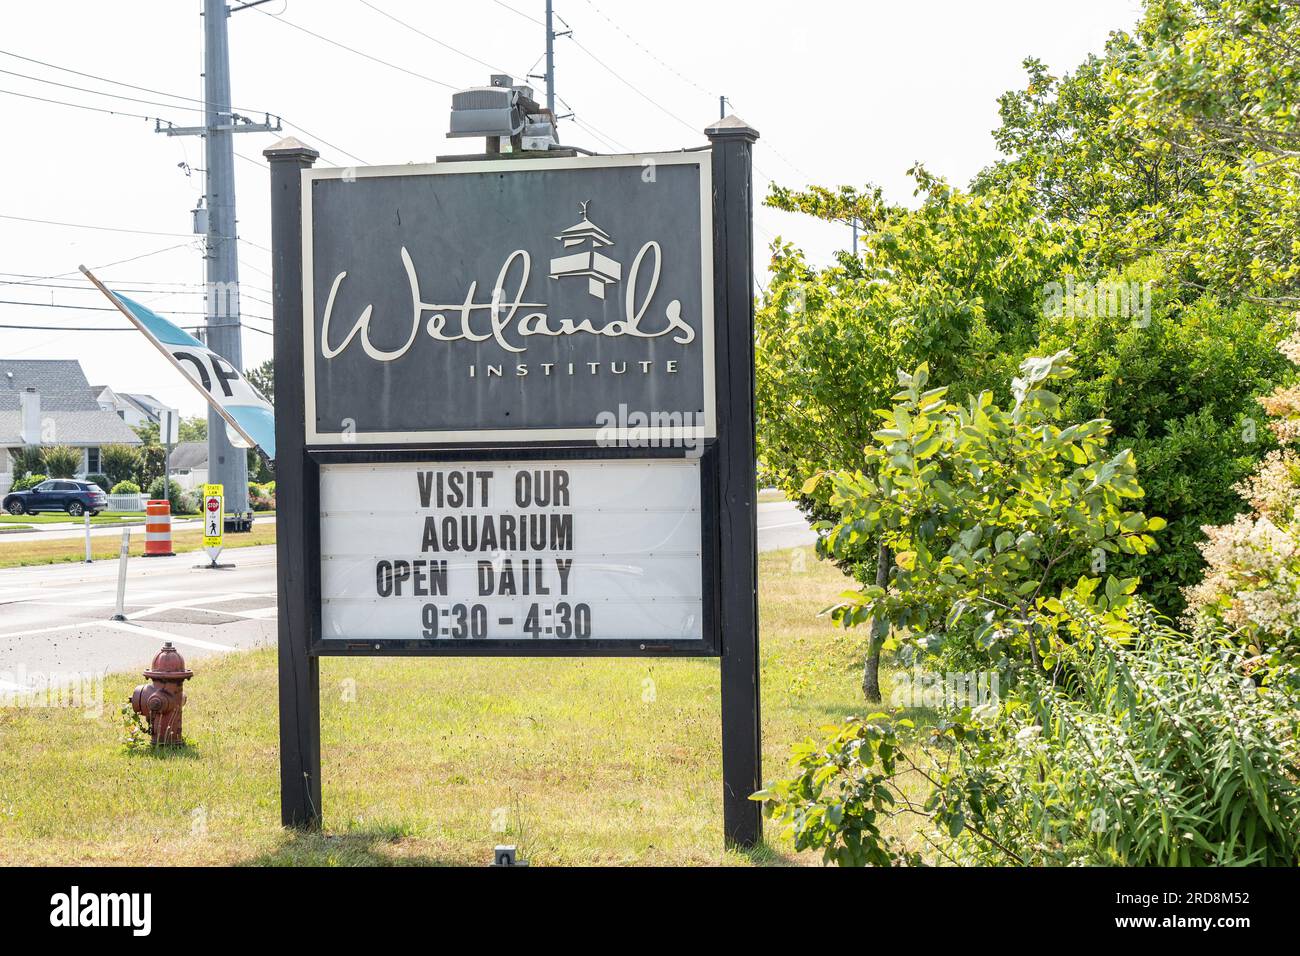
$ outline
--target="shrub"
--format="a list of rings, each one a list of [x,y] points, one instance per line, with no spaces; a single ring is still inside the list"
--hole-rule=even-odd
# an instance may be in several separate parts
[[[1068,613],[1078,637],[1071,660],[1070,689],[1033,675],[1002,704],[951,713],[917,740],[910,721],[877,715],[833,729],[826,740],[797,747],[791,765],[796,774],[754,795],[793,837],[798,849],[821,849],[826,860],[844,865],[918,863],[922,855],[880,832],[885,817],[901,815],[920,821],[937,859],[959,864],[1181,866],[1296,865],[1300,860],[1300,700],[1288,680],[1261,687],[1243,676],[1248,654],[1215,636],[1177,634],[1144,605],[1131,608],[1134,639],[1122,643],[1108,635],[1106,617],[1075,601]]]
[[[142,446],[138,451],[135,473],[130,477],[143,487],[148,487],[157,479],[161,478],[165,465],[165,450],[158,444]]]
[[[97,485],[106,492],[109,491],[111,484],[108,477],[101,473],[92,473],[86,475],[86,480]]]
[[[130,495],[139,494],[141,490],[139,485],[133,481],[129,480],[123,480],[112,486],[110,493],[116,495]]]
[[[44,474],[27,474],[13,482],[11,491],[21,491],[28,490],[45,481],[48,476]]]
[[[82,461],[82,454],[76,449],[63,445],[44,448],[43,457],[46,472],[50,477],[64,479],[73,478],[79,469]]]
[[[163,478],[158,476],[149,484],[147,493],[149,498],[155,500],[160,500],[166,497],[170,500],[172,513],[189,513],[194,510],[192,500],[189,509],[184,508],[185,493],[177,481],[171,480],[166,487]],[[170,489],[169,494],[165,493],[165,487]]]
[[[101,466],[113,485],[135,478],[140,464],[140,453],[133,446],[115,443],[102,446],[100,450]]]
[[[10,452],[11,466],[11,471],[15,479],[34,473],[43,472],[42,449],[37,446],[28,446],[16,449]]]
[[[818,545],[832,556],[858,548],[861,539],[879,536],[894,558],[886,580],[851,593],[832,613],[848,628],[878,616],[910,634],[909,645],[922,653],[942,650],[953,669],[1013,665],[1027,658],[1051,668],[1055,652],[1040,619],[1049,613],[1052,569],[1075,554],[1147,553],[1164,521],[1126,508],[1143,494],[1131,452],[1108,452],[1109,423],[1104,419],[1062,424],[1053,387],[1072,374],[1068,350],[1049,357],[1026,359],[1013,383],[1014,405],[1004,411],[987,391],[971,398],[965,408],[946,401],[946,387],[928,389],[927,366],[898,376],[902,388],[865,453],[865,471],[833,473],[831,504],[841,509],[841,518]],[[1131,593],[1137,581],[1110,580],[1106,587],[1112,598]]]
[[[1227,305],[1210,295],[1184,302],[1162,282],[1162,271],[1151,263],[1141,263],[1107,278],[1111,284],[1149,288],[1149,316],[1110,314],[1096,308],[1073,308],[1045,318],[1040,348],[1045,354],[1069,346],[1078,375],[1058,388],[1064,417],[1076,421],[1105,416],[1113,427],[1112,445],[1131,449],[1141,466],[1146,508],[1170,522],[1158,552],[1140,559],[1111,553],[1102,569],[1123,576],[1141,573],[1144,597],[1174,618],[1184,610],[1182,590],[1200,579],[1204,566],[1198,546],[1203,540],[1201,527],[1230,521],[1241,505],[1233,489],[1272,446],[1268,432],[1249,423],[1259,412],[1254,397],[1267,392],[1287,374],[1287,364],[1276,348],[1285,332],[1260,305]],[[1055,582],[1058,586],[1089,571],[1089,560],[1065,562]]]
[[[1233,629],[1238,638],[1268,667],[1275,667],[1285,658],[1296,659],[1298,647],[1295,636],[1300,625],[1300,457],[1295,446],[1300,442],[1300,384],[1280,388],[1258,401],[1273,419],[1271,430],[1284,447],[1270,453],[1248,477],[1237,485],[1237,492],[1251,504],[1250,513],[1239,514],[1229,523],[1204,529],[1208,540],[1200,544],[1208,566],[1202,582],[1188,589],[1188,622],[1194,626]],[[1300,328],[1279,347],[1293,361],[1300,360]]]

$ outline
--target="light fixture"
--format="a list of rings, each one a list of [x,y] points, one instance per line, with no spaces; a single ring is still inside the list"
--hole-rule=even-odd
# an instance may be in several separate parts
[[[532,87],[525,85],[515,85],[509,75],[493,74],[489,86],[469,88],[453,94],[449,138],[486,137],[487,153],[494,154],[509,150],[546,151],[558,145],[554,117],[534,100]]]

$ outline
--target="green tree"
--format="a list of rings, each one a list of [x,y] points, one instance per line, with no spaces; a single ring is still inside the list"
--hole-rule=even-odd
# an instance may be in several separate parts
[[[131,479],[137,474],[140,455],[136,448],[127,444],[114,443],[101,446],[100,450],[101,468],[112,484],[114,484]]]
[[[47,447],[43,450],[43,460],[46,473],[52,478],[73,478],[80,469],[82,461],[82,455],[79,450],[68,446],[59,445]]]
[[[1300,42],[1300,6],[1292,0],[1150,0],[1130,48],[1128,67],[1107,77],[1120,104],[1114,123],[1137,131],[1151,148],[1172,147],[1184,156],[1198,156],[1206,181],[1203,199],[1177,209],[1175,257],[1197,272],[1201,281],[1217,289],[1236,291],[1266,301],[1291,305],[1300,300],[1300,189]]]
[[[1014,406],[1002,410],[988,390],[970,398],[965,407],[947,401],[947,387],[928,388],[928,369],[923,363],[914,374],[899,373],[900,391],[865,453],[866,469],[831,473],[832,501],[842,517],[822,541],[829,556],[857,549],[863,539],[879,539],[894,554],[885,586],[867,583],[834,609],[834,617],[847,627],[883,617],[921,653],[942,653],[955,665],[994,666],[1010,672],[1027,656],[1037,667],[1054,668],[1059,661],[1051,630],[1042,623],[1057,611],[1050,597],[1054,570],[1077,554],[1148,553],[1164,520],[1126,509],[1126,504],[1143,496],[1132,454],[1126,449],[1112,455],[1106,450],[1110,424],[1101,418],[1061,427],[1058,396],[1048,387],[1072,374],[1068,352],[1026,360],[1013,384]],[[1137,584],[1111,577],[1107,582],[1107,597],[1118,604]],[[809,490],[826,476],[809,480]]]
[[[203,416],[193,416],[195,417],[182,418],[179,424],[178,431],[179,442],[206,441],[208,436],[208,425],[207,418]]]
[[[268,402],[274,405],[274,360],[267,360],[259,365],[244,372],[245,378],[253,387],[259,391]]]
[[[887,404],[895,387],[894,370],[931,358],[931,366],[953,383],[956,394],[970,394],[1004,382],[1035,336],[1043,284],[1074,260],[1073,229],[1051,225],[1034,207],[1028,182],[982,196],[963,193],[918,167],[912,170],[923,204],[915,210],[886,206],[877,190],[811,188],[800,193],[775,187],[767,204],[837,222],[857,221],[863,229],[863,254],[842,253],[829,269],[812,269],[799,251],[783,243],[774,245],[770,289],[756,313],[756,396],[760,463],[765,476],[795,497],[814,518],[833,517],[826,493],[801,493],[805,478],[820,470],[856,467],[875,427],[872,410]],[[879,540],[861,540],[853,552],[841,551],[840,560],[861,580],[872,580],[889,565]],[[867,699],[879,700],[879,627],[865,654],[863,685]]]

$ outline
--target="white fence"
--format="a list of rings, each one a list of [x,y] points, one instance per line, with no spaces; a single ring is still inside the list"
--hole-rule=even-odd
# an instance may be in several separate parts
[[[144,512],[149,495],[141,493],[136,494],[108,494],[108,504],[106,510],[110,511],[131,512]]]

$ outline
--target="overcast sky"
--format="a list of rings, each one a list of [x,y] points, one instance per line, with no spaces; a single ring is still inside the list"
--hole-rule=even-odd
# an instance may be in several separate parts
[[[896,202],[912,200],[906,169],[918,160],[960,185],[995,157],[996,96],[1023,83],[1021,59],[1035,54],[1060,74],[1103,47],[1110,30],[1131,28],[1139,12],[1138,0],[968,0],[747,2],[556,0],[556,10],[574,34],[556,41],[557,93],[577,119],[561,123],[561,140],[603,152],[671,149],[704,143],[702,129],[717,117],[719,93],[762,135],[754,157],[762,195],[768,183],[878,184]],[[106,312],[10,305],[9,301],[98,307],[107,304],[75,271],[79,262],[93,266],[143,256],[99,272],[106,279],[185,325],[201,322],[203,272],[189,213],[202,193],[202,140],[156,134],[153,119],[100,113],[21,97],[17,93],[197,125],[196,98],[202,96],[200,0],[61,0],[57,3],[6,4],[0,46],[0,124],[5,175],[0,180],[0,244],[0,325],[123,327],[126,320]],[[451,89],[481,84],[498,68],[519,77],[542,70],[544,0],[273,0],[230,17],[232,97],[236,109],[268,111],[285,117],[285,134],[253,133],[236,136],[241,276],[247,325],[267,330],[270,313],[268,174],[260,152],[288,133],[318,148],[328,164],[423,162],[465,146],[445,138]],[[0,358],[78,358],[92,383],[151,394],[192,414],[204,408],[197,394],[136,333],[0,329]],[[755,210],[760,269],[775,235],[797,241],[818,262],[849,242],[849,231],[759,207]],[[243,338],[246,367],[271,357],[271,337],[247,330]],[[172,95],[163,96],[61,71],[31,59]],[[139,231],[123,232],[26,222],[24,218]],[[176,104],[140,103],[68,87]],[[409,71],[376,63],[328,39]],[[71,273],[37,286],[29,279]]]

